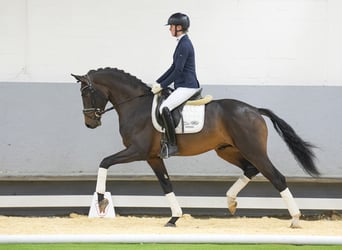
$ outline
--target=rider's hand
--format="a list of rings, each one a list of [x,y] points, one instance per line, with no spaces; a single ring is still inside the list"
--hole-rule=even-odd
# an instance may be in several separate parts
[[[152,86],[151,92],[152,90],[153,94],[155,94],[159,93],[162,89],[161,85],[158,83],[154,83]]]

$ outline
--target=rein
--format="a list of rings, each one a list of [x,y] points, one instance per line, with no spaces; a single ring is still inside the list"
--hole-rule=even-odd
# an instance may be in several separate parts
[[[115,104],[112,104],[114,105],[110,108],[109,108],[106,110],[104,111],[106,112],[120,106],[121,105],[128,102],[133,101],[133,100],[141,97],[148,96],[154,94],[151,92],[147,92],[149,93],[146,93],[136,96],[129,98],[119,103]]]
[[[104,110],[100,113],[102,115],[109,111],[113,110],[115,107],[113,106]]]
[[[121,105],[128,102],[133,101],[135,99],[146,96],[150,95],[150,93],[146,93],[144,94],[130,98],[119,103],[115,104],[113,104],[113,106],[102,111],[100,110],[102,109],[96,108],[92,108],[94,109],[93,112],[95,109],[95,115],[99,117],[100,117],[107,112],[115,109]]]

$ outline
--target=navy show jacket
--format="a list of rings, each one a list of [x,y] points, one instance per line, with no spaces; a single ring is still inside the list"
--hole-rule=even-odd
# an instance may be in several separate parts
[[[166,88],[169,85],[174,82],[174,88],[182,87],[191,88],[199,88],[199,83],[197,79],[196,73],[195,60],[195,55],[193,46],[188,36],[189,35],[184,35],[179,41],[177,46],[173,55],[173,62],[171,66],[157,81],[161,86],[162,88]]]

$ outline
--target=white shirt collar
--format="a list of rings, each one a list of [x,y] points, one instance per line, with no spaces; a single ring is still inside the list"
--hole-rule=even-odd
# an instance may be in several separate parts
[[[186,35],[185,33],[177,37],[177,42],[179,42],[182,38],[182,37]]]

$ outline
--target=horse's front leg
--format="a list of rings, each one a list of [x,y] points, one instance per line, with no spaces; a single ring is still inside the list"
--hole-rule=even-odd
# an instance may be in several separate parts
[[[139,154],[137,150],[136,151],[134,147],[129,147],[129,148],[107,157],[103,159],[101,163],[99,168],[97,177],[96,190],[98,198],[98,202],[100,214],[105,212],[105,210],[109,203],[107,199],[103,198],[106,190],[106,181],[108,168],[113,165],[117,164],[130,162],[140,160],[142,160],[141,154]]]
[[[159,158],[154,158],[147,161],[153,170],[158,179],[160,184],[169,203],[171,208],[172,216],[165,226],[168,227],[174,227],[176,226],[176,222],[182,215],[182,210],[177,200],[173,191],[173,189],[169,176],[164,164],[163,160]]]
[[[106,189],[106,183],[107,173],[107,169],[103,168],[100,167],[98,171],[96,187],[96,191],[98,199],[99,213],[104,215],[106,207],[108,206],[109,202],[108,200],[104,198],[104,196]]]

